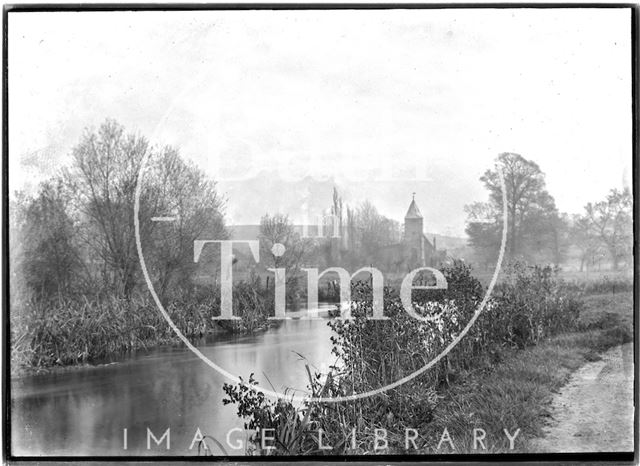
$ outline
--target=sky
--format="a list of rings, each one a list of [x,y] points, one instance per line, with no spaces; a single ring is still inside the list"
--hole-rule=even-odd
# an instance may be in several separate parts
[[[69,154],[85,129],[96,128],[109,117],[158,145],[171,144],[214,178],[227,198],[227,219],[230,224],[257,223],[265,212],[283,211],[299,222],[305,212],[330,203],[331,186],[336,185],[348,203],[355,206],[368,198],[384,214],[401,222],[414,192],[425,220],[425,231],[461,236],[465,230],[464,205],[488,198],[479,178],[501,152],[516,152],[538,164],[546,175],[547,186],[561,212],[579,213],[587,202],[601,200],[610,189],[631,185],[632,158],[630,9],[529,9],[319,11],[80,12],[9,13],[9,190],[35,190],[38,183],[69,162]]]

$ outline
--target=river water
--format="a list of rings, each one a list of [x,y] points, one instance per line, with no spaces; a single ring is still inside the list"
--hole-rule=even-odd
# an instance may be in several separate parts
[[[227,444],[227,434],[234,428],[243,428],[243,421],[237,417],[235,405],[223,405],[223,382],[230,382],[184,347],[161,347],[148,352],[136,354],[110,364],[18,378],[11,381],[11,446],[14,455],[71,455],[196,455],[197,442],[192,445],[196,432],[212,436],[221,442],[229,455],[241,455],[245,453],[244,447],[233,449]],[[235,337],[223,335],[197,346],[208,358],[231,373],[247,379],[252,371],[262,387],[283,391],[286,387],[305,390],[307,382],[305,362],[322,371],[336,360],[331,354],[330,331],[325,318],[317,320],[298,319],[283,321],[281,326],[256,335]],[[246,433],[232,430],[228,439],[234,445],[246,438]],[[170,444],[167,451],[166,438],[159,446],[148,435],[148,428],[158,440],[169,429]],[[209,443],[213,454],[225,454],[213,443]],[[325,316],[330,304],[320,306],[319,317]]]

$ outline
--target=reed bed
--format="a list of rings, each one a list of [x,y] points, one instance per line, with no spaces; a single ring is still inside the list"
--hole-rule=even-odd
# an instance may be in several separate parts
[[[150,298],[141,296],[123,299],[108,294],[101,296],[58,296],[52,299],[31,299],[13,303],[10,318],[11,346],[11,369],[13,374],[52,367],[98,362],[130,352],[167,344],[181,343]],[[268,307],[265,303],[267,297],[251,294],[247,285],[241,283],[236,285],[233,293],[240,298],[233,312],[242,318],[233,328],[221,326],[213,317],[219,315],[219,297],[216,293],[198,291],[173,298],[164,307],[174,323],[187,338],[198,339],[210,334],[222,331],[245,333],[256,331],[267,322],[266,315],[261,315]]]

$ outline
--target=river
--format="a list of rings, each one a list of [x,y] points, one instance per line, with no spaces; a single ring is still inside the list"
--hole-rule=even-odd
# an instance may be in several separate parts
[[[34,456],[47,455],[73,456],[150,455],[196,455],[197,445],[190,449],[197,430],[221,441],[229,455],[243,455],[245,448],[232,449],[226,442],[227,433],[234,427],[243,428],[243,421],[237,417],[235,405],[223,405],[223,382],[230,382],[184,347],[161,347],[150,351],[131,355],[109,364],[17,378],[11,381],[11,442],[13,454]],[[231,373],[247,378],[252,371],[261,386],[281,391],[288,387],[305,390],[307,382],[305,363],[296,352],[304,355],[309,364],[321,370],[336,360],[331,354],[330,331],[325,318],[317,320],[296,319],[283,321],[281,326],[256,335],[234,337],[223,335],[198,345],[199,349],[214,362]],[[158,440],[170,428],[170,443],[168,451],[164,440],[159,446],[152,439],[147,449],[148,428]],[[247,437],[244,433],[232,431],[229,438],[233,444]],[[324,316],[331,305],[322,304],[318,316]],[[214,443],[209,443],[214,454],[223,454]]]

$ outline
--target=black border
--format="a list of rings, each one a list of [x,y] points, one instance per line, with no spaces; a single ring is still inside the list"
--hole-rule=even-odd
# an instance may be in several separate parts
[[[549,2],[529,3],[432,3],[425,4],[417,3],[273,3],[266,3],[158,3],[97,3],[23,4],[9,4],[4,6],[4,12],[26,12],[90,11],[171,11],[224,10],[343,10],[347,9],[358,10],[420,9],[550,9],[619,9],[628,8],[637,9],[636,3],[553,3]]]
[[[2,462],[101,462],[170,463],[223,461],[238,463],[281,463],[316,462],[320,464],[352,462],[361,464],[418,463],[426,462],[443,463],[494,463],[498,462],[529,463],[541,461],[559,463],[609,462],[638,464],[638,397],[639,389],[638,372],[638,357],[636,309],[640,292],[636,272],[640,267],[637,243],[640,224],[637,220],[635,201],[633,213],[634,237],[634,314],[633,318],[634,334],[634,402],[635,409],[634,426],[634,452],[566,453],[447,454],[424,455],[284,456],[273,457],[257,456],[64,456],[13,456],[11,450],[11,423],[9,317],[9,234],[8,221],[9,215],[8,158],[9,154],[8,127],[9,108],[8,79],[8,13],[33,12],[184,11],[247,10],[375,10],[410,9],[629,9],[631,14],[632,130],[632,152],[633,192],[634,200],[640,197],[638,178],[638,101],[637,85],[638,69],[638,20],[640,16],[640,5],[633,3],[448,3],[413,4],[401,3],[324,3],[292,4],[282,3],[189,3],[175,4],[119,3],[73,4],[69,3],[53,4],[36,4],[13,4],[3,5],[3,23],[2,146],[2,295],[2,336],[4,340],[2,366],[2,411],[4,435],[2,453]]]

